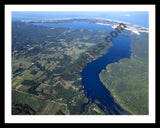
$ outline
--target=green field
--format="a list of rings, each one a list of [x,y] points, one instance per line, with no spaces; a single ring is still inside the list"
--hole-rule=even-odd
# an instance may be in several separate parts
[[[15,91],[13,91],[12,94],[12,103],[15,102],[16,103],[20,103],[29,105],[30,107],[36,111],[38,109],[39,105],[39,103],[36,97],[22,93]]]
[[[41,108],[39,114],[42,115],[56,115],[57,112],[61,109],[61,105],[58,103],[51,101],[47,102],[43,102],[45,103]]]

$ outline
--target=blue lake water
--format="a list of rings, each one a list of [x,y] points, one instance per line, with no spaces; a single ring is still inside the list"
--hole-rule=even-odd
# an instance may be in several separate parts
[[[100,101],[107,109],[108,110],[110,114],[121,114],[118,112],[122,112],[123,111],[120,107],[119,105],[114,102],[113,98],[110,93],[105,87],[102,83],[99,78],[99,73],[103,70],[101,69],[105,69],[108,64],[112,63],[117,62],[121,59],[126,58],[130,58],[131,53],[130,50],[130,46],[131,42],[129,38],[130,37],[125,36],[121,34],[116,38],[112,41],[113,45],[110,49],[109,47],[108,53],[99,58],[95,60],[90,63],[88,63],[81,73],[82,79],[82,83],[87,93],[87,95],[89,98],[90,96],[93,101],[96,100]]]
[[[120,34],[115,38],[114,38],[112,42],[114,44],[108,49],[108,53],[97,59],[87,64],[87,65],[80,74],[81,74],[82,78],[82,85],[84,85],[84,88],[86,92],[87,97],[93,102],[96,100],[98,100],[101,104],[102,105],[98,107],[103,107],[103,111],[105,108],[109,113],[110,114],[122,114],[124,111],[119,105],[115,103],[113,98],[108,90],[102,83],[99,78],[99,74],[102,70],[106,68],[107,65],[112,63],[117,62],[121,59],[126,58],[130,58],[131,53],[130,50],[130,45],[131,43],[130,38],[121,34]],[[71,29],[69,30],[80,29],[87,29],[96,30],[111,31],[115,30],[111,27],[97,24],[87,22],[77,21],[72,21],[74,22],[64,23],[53,24],[45,23],[33,23],[31,24],[38,25],[49,27],[68,27]]]
[[[49,27],[65,27],[70,28],[70,30],[78,29],[82,29],[97,30],[108,31],[112,31],[113,29],[113,28],[108,26],[96,24],[88,22],[78,21],[72,21],[74,22],[64,23],[53,24],[47,23],[31,23],[34,25],[39,25]]]

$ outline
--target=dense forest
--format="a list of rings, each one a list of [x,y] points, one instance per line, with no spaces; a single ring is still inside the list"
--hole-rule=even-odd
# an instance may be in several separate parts
[[[131,52],[132,54],[130,59],[122,59],[117,63],[115,63],[107,65],[106,70],[102,70],[102,71],[99,76],[104,85],[109,89],[113,96],[116,102],[119,104],[128,111],[133,114],[140,115],[147,115],[148,113],[148,33],[140,33],[140,35],[134,35],[130,36],[131,42]]]

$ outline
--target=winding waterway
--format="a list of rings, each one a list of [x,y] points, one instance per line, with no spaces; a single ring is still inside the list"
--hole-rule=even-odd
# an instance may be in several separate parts
[[[81,73],[82,79],[82,85],[84,85],[84,88],[86,92],[87,97],[93,102],[97,99],[100,103],[101,104],[97,104],[100,108],[104,110],[108,114],[117,114],[115,115],[124,114],[130,114],[124,110],[116,103],[108,90],[102,83],[100,80],[99,75],[102,70],[106,68],[107,65],[113,63],[117,62],[121,59],[126,58],[130,58],[131,53],[130,50],[130,45],[131,43],[130,38],[121,34],[120,34],[115,38],[113,39],[112,43],[114,44],[109,48],[107,53],[101,57],[87,64],[87,66],[83,69]],[[113,28],[109,27],[110,26],[105,26],[92,23],[79,21],[73,21],[75,22],[67,23],[52,24],[42,23],[32,23],[35,25],[47,26],[52,27],[68,27],[71,29],[69,30],[80,29],[84,29],[101,30],[105,31],[105,30],[109,31],[113,31]]]
[[[130,46],[131,42],[129,38],[130,37],[125,36],[121,34],[116,38],[112,41],[113,45],[108,51],[108,53],[107,53],[101,57],[87,64],[87,65],[83,70],[81,73],[82,79],[82,83],[87,93],[87,97],[89,97],[93,100],[92,101],[96,100],[100,101],[103,106],[105,106],[109,114],[127,114],[119,105],[114,102],[113,98],[107,88],[103,85],[101,81],[100,82],[99,74],[102,70],[106,68],[107,65],[112,63],[117,62],[121,59],[125,58],[129,58],[131,54],[130,51]]]

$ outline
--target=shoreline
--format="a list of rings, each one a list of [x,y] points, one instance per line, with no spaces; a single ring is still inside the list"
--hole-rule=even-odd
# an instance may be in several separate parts
[[[72,20],[100,20],[104,21],[115,22],[119,24],[120,23],[124,23],[128,25],[128,26],[132,26],[140,28],[149,30],[149,28],[144,27],[137,25],[132,24],[127,22],[116,20],[109,19],[99,18],[60,18],[58,19],[49,19],[35,20],[18,20],[21,22],[28,22],[26,23],[31,22],[44,22],[42,23],[46,22],[50,22],[61,21],[65,20],[63,21]],[[97,21],[96,24],[98,23],[99,24]],[[102,24],[104,24],[103,22]]]
[[[114,20],[110,19],[98,18],[94,18],[97,19],[102,20],[106,20],[115,22],[128,24],[129,25],[133,25],[137,27],[140,27],[145,29],[149,29],[150,28],[140,26],[138,25],[132,24],[124,21]]]
[[[92,24],[92,22],[96,24],[109,26],[113,28],[114,30],[119,23],[123,23],[126,24],[127,28],[125,28],[126,30],[131,31],[131,34],[135,34],[140,35],[140,32],[144,32],[149,33],[149,29],[147,28],[136,25],[131,24],[126,22],[114,20],[109,19],[97,18],[60,18],[58,19],[51,19],[35,20],[20,20],[20,22],[31,23],[53,23],[58,24],[56,23],[61,23],[65,22],[66,23],[75,21],[73,20],[77,21],[75,20],[79,21],[83,21],[83,20],[87,22],[91,22]]]

